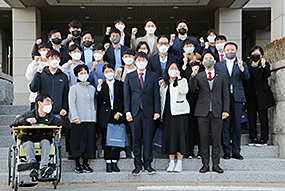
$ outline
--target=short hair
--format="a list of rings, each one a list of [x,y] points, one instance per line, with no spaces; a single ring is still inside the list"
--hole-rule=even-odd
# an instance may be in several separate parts
[[[121,18],[117,19],[115,22],[114,20],[114,25],[115,25],[120,22],[124,23],[125,27],[126,26],[126,22],[124,18]]]
[[[134,56],[135,54],[135,52],[131,49],[127,49],[123,51],[122,56],[123,57],[125,55],[130,55]]]
[[[55,56],[53,55],[60,57],[61,57],[60,51],[59,53],[57,50],[54,49],[52,49],[48,51],[46,55],[47,60],[49,57]]]
[[[94,38],[94,34],[90,31],[86,30],[88,31],[83,31],[81,35],[82,37],[86,35],[86,34],[90,34],[92,38]]]
[[[115,70],[115,69],[113,65],[109,63],[107,64],[105,64],[102,69],[103,74],[104,72],[107,68],[111,68],[114,72]]]
[[[185,39],[182,43],[182,47],[186,46],[184,45],[193,44],[195,47],[195,42],[193,40],[189,39]]]
[[[225,35],[217,35],[215,39],[215,41],[219,40],[223,40],[227,41],[227,39]]]
[[[137,61],[135,60],[139,57],[145,58],[147,61],[148,59],[147,53],[146,55],[144,52],[137,52],[135,55],[134,60]]]
[[[180,23],[185,23],[187,26],[188,28],[188,23],[185,19],[182,19],[178,20],[176,24],[176,29]]]
[[[47,48],[52,49],[52,47],[50,43],[45,42],[41,42],[38,46],[38,50],[40,50],[42,48]]]
[[[136,52],[138,52],[138,51],[143,44],[146,45],[146,46],[148,50],[148,54],[150,52],[150,48],[147,42],[145,41],[140,41],[137,46],[136,48]]]
[[[121,33],[120,30],[116,28],[112,28],[109,33],[110,37],[112,33],[116,33],[120,35],[121,37]]]
[[[83,64],[80,64],[78,65],[73,69],[75,77],[76,76],[78,76],[78,73],[84,69],[86,70],[89,75],[89,70],[87,65]]]
[[[192,60],[195,55],[197,59],[197,60],[201,60],[201,55],[199,53],[195,52],[194,51],[191,55],[190,53],[189,59]]]
[[[249,55],[253,54],[251,53],[253,52],[257,49],[260,51],[261,55],[264,55],[264,52],[261,46],[255,45],[257,46],[252,47],[250,51],[249,50]]]
[[[69,28],[73,27],[74,28],[82,28],[82,24],[78,21],[76,20],[72,20],[74,21],[71,21],[68,25]]]
[[[61,35],[61,33],[58,29],[54,29],[52,30],[51,30],[48,36],[48,38],[51,38],[52,35],[56,33],[60,33]]]
[[[206,34],[206,38],[207,37],[211,34],[209,33],[214,33],[216,37],[218,35],[217,31],[214,29],[209,29]]]
[[[82,53],[83,48],[82,50],[82,47],[75,43],[75,44],[70,45],[69,48],[69,52],[71,52],[77,49],[75,48],[78,48]]]
[[[226,46],[230,45],[234,45],[238,51],[238,45],[236,43],[232,42],[229,42],[224,45],[224,50],[226,47]]]
[[[105,49],[103,45],[101,44],[95,44],[92,48],[93,51],[98,50],[106,51],[105,50]]]
[[[168,36],[166,35],[162,35],[158,37],[157,40],[157,44],[161,38],[166,38],[168,41],[169,44],[170,40]]]
[[[154,23],[156,27],[157,25],[157,24],[154,18],[150,18],[146,19],[144,23],[144,28],[149,21],[150,21]]]
[[[38,109],[38,101],[43,102],[44,100],[44,99],[48,98],[52,99],[51,98],[48,94],[44,93],[39,93],[41,94],[38,94],[35,100],[36,106]]]
[[[211,50],[208,50],[206,51],[202,54],[200,62],[201,60],[202,62],[206,54],[211,54],[217,62],[217,59],[215,55]]]

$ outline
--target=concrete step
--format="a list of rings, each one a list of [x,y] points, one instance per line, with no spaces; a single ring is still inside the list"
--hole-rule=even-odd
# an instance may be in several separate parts
[[[1,105],[0,108],[0,115],[19,115],[24,113],[25,112],[30,110],[30,106],[24,105]]]
[[[1,131],[0,136],[10,136],[12,131],[12,128],[9,127],[9,125],[3,125],[1,126],[0,127],[0,133]]]
[[[16,144],[15,140],[12,139],[12,135],[8,136],[0,136],[0,148],[7,147],[9,147],[15,144]]]
[[[5,126],[10,124],[12,120],[13,121],[16,117],[18,115],[0,115],[0,126]]]

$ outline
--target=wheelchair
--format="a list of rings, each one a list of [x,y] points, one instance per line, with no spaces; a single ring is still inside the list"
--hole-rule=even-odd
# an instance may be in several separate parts
[[[13,139],[16,139],[16,144],[11,147],[8,152],[8,185],[11,185],[13,190],[17,191],[19,187],[31,187],[35,186],[40,182],[52,182],[55,190],[59,182],[60,182],[61,176],[62,161],[60,148],[54,142],[54,138],[57,134],[60,139],[60,131],[62,127],[52,126],[44,126],[38,125],[36,126],[20,126],[12,128]],[[54,169],[53,173],[50,177],[46,178],[39,178],[35,181],[27,182],[21,179],[25,175],[24,171],[29,171],[34,168],[38,170],[40,162],[41,157],[41,153],[40,142],[34,142],[34,148],[35,156],[37,160],[37,163],[27,163],[24,148],[22,144],[20,139],[22,134],[23,134],[22,130],[30,130],[33,129],[33,130],[40,129],[48,129],[53,130],[52,136],[53,138],[53,143],[51,143],[51,147],[49,155],[49,161],[48,166]]]

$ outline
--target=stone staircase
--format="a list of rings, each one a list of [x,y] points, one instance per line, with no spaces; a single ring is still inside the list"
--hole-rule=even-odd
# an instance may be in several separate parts
[[[61,181],[64,182],[140,182],[144,181],[153,182],[166,182],[181,181],[185,182],[198,181],[217,182],[221,181],[234,182],[285,182],[285,159],[278,158],[278,146],[271,145],[264,147],[253,147],[247,146],[249,139],[248,134],[242,134],[242,148],[241,153],[244,157],[244,160],[240,161],[235,159],[225,160],[221,158],[221,167],[226,171],[222,174],[209,172],[204,174],[198,172],[199,168],[202,166],[201,159],[183,159],[183,173],[167,173],[166,171],[168,160],[166,156],[162,156],[158,153],[154,153],[154,160],[152,165],[158,172],[154,175],[149,175],[143,171],[139,176],[132,176],[131,172],[133,168],[133,159],[129,158],[120,160],[118,165],[121,170],[119,173],[105,173],[105,161],[101,158],[95,159],[91,161],[91,166],[94,170],[94,172],[90,174],[77,174],[72,171],[76,162],[67,159],[67,154],[65,151],[65,142],[63,136],[62,143],[63,146],[62,151],[63,161],[62,177]],[[8,124],[17,116],[30,109],[28,106],[0,106],[0,166],[2,167],[0,170],[0,184],[7,184],[8,176],[8,165],[7,161],[8,155],[8,150],[11,145],[15,143],[11,135],[11,130]]]

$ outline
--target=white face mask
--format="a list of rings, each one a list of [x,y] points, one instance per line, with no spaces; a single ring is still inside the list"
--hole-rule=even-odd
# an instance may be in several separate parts
[[[142,70],[146,68],[147,64],[147,62],[138,62],[137,64],[136,62],[136,67],[137,65],[138,69]]]
[[[121,33],[124,29],[125,27],[125,26],[120,24],[115,27],[120,30]]]
[[[148,50],[143,49],[138,51],[139,52],[145,52],[143,53],[148,54]]]
[[[94,56],[95,61],[98,61],[102,59],[103,57],[103,55],[98,53],[94,53],[93,58]]]
[[[41,51],[40,53],[42,58],[45,59],[46,59],[46,55],[48,51]]]
[[[174,78],[175,77],[177,76],[176,71],[175,69],[171,69],[173,70],[169,70],[168,75],[169,73],[169,76]]]
[[[114,73],[112,72],[108,72],[110,73],[105,74],[105,77],[109,80],[113,79],[114,75]]]
[[[81,82],[84,82],[88,79],[89,75],[87,74],[81,74],[83,75],[79,75],[78,78]]]
[[[156,30],[156,28],[150,27],[148,28],[146,28],[147,33],[150,34],[154,34],[154,33]]]
[[[194,47],[185,47],[185,52],[188,54],[192,54],[194,50]]]
[[[220,44],[216,44],[215,46],[218,51],[222,52],[224,49],[224,47],[225,43],[218,43]]]
[[[131,65],[133,63],[134,59],[132,58],[127,58],[123,59],[123,60],[126,65]]]
[[[60,61],[56,60],[51,60],[50,63],[49,63],[52,68],[57,68],[59,65]]]
[[[215,42],[215,38],[217,37],[214,36],[210,36],[209,35],[208,40],[210,43],[214,43]]]
[[[80,60],[81,57],[81,53],[75,52],[77,53],[73,53],[72,55],[72,58],[77,61]]]
[[[163,54],[167,52],[168,51],[168,47],[163,45],[164,46],[160,46],[159,48],[159,52],[163,53]]]
[[[52,105],[44,105],[43,110],[45,113],[50,113],[52,109]]]

